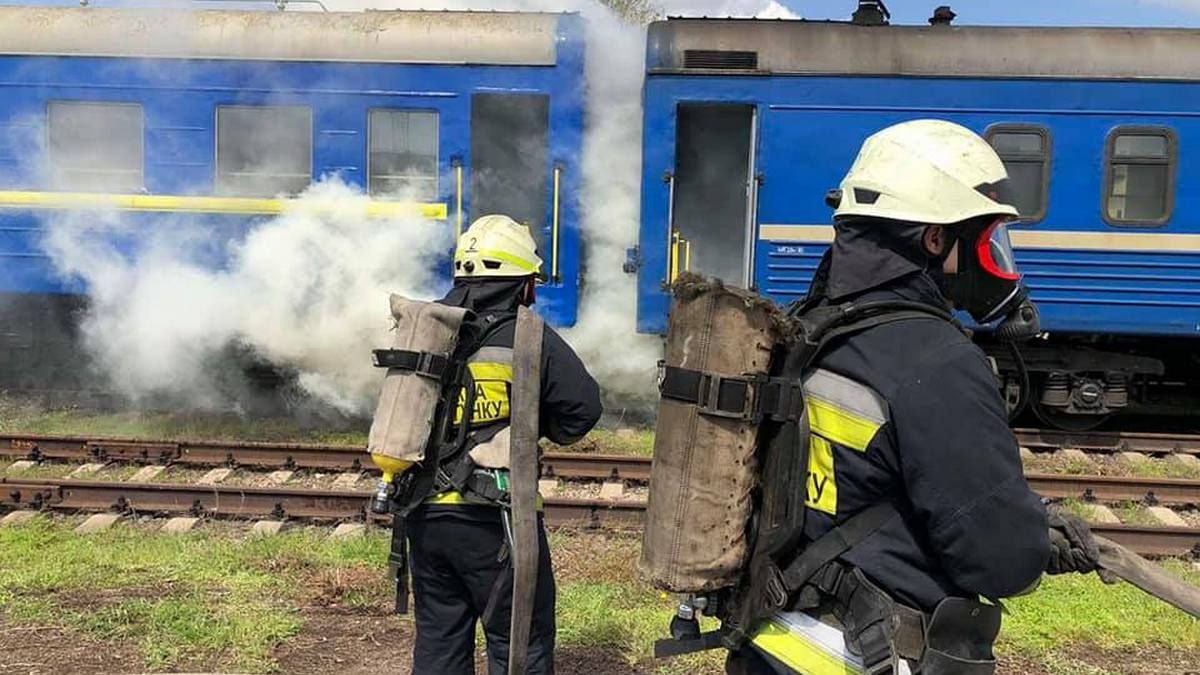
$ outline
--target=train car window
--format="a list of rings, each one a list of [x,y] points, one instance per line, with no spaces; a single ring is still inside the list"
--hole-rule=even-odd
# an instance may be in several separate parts
[[[529,226],[543,258],[550,256],[546,244],[545,225],[549,202],[547,194],[548,174],[549,96],[533,94],[489,94],[472,95],[470,209],[472,218],[492,213],[505,214]]]
[[[295,106],[219,106],[217,110],[216,189],[218,194],[251,197],[271,197],[281,194],[295,194],[309,186],[312,179],[312,116],[310,108]]]
[[[369,110],[369,130],[368,179],[369,191],[372,195],[395,196],[422,201],[431,201],[437,199],[438,163],[438,112],[383,109]]]
[[[1002,160],[1008,173],[1021,222],[1037,222],[1045,217],[1048,205],[1051,146],[1050,135],[1045,127],[1033,125],[994,125],[985,132],[985,136]]]
[[[1169,218],[1174,206],[1174,177],[1177,160],[1177,148],[1174,132],[1164,127],[1119,127],[1110,134],[1106,149],[1104,200],[1104,215],[1107,222],[1113,225],[1152,226],[1164,224]]]
[[[139,104],[83,102],[50,102],[48,106],[47,125],[48,162],[53,186],[58,189],[90,192],[99,191],[140,192],[144,186],[144,126],[143,109]]]

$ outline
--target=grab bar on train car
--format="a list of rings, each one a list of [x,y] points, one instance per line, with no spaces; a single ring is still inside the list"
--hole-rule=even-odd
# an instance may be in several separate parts
[[[676,274],[675,246],[677,234],[674,227],[673,220],[674,212],[675,178],[672,171],[668,170],[664,172],[663,179],[668,188],[668,209],[666,222],[668,263],[666,283],[670,284],[674,282]]]
[[[552,234],[551,265],[551,281],[556,283],[560,280],[559,267],[559,245],[560,223],[560,196],[561,176],[564,166],[556,163],[553,174]]]
[[[690,271],[690,241],[682,237],[678,231],[672,231],[672,242],[668,252],[670,257],[668,274],[669,276],[669,283],[673,283],[679,276],[683,272]]]
[[[455,171],[456,193],[456,245],[457,243],[457,238],[461,236],[463,229],[463,166],[461,158],[454,156],[451,160],[451,164]]]

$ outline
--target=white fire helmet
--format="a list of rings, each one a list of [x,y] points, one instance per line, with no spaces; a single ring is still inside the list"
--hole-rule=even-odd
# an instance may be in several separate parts
[[[459,238],[454,257],[454,278],[509,277],[539,276],[543,260],[537,255],[535,242],[528,228],[506,215],[484,215],[475,220]]]
[[[868,137],[840,186],[840,200],[836,204],[835,217],[860,216],[927,224],[950,224],[988,215],[1018,217],[1018,212],[1011,204],[1007,173],[998,155],[983,138],[963,126],[943,120],[923,119],[895,124]]]

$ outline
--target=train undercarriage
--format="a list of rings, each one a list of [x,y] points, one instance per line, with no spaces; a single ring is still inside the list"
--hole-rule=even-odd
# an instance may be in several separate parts
[[[1056,335],[1021,344],[1016,350],[1001,343],[981,339],[980,343],[995,364],[1011,419],[1034,419],[1038,424],[1066,430],[1089,430],[1116,420],[1138,418],[1176,418],[1177,423],[1200,414],[1200,341],[1186,338],[1067,335]]]

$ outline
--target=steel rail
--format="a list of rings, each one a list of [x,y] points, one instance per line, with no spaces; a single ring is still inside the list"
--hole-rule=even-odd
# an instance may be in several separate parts
[[[251,467],[255,468],[314,469],[378,472],[377,467],[370,463],[363,448],[329,445],[290,443],[143,440],[130,438],[101,438],[9,434],[0,436],[0,455],[16,459],[71,461],[156,463],[170,465]],[[542,458],[543,476],[573,479],[616,479],[644,482],[649,480],[651,459],[643,457],[605,454],[547,453]]]
[[[282,487],[249,487],[161,483],[102,482],[84,480],[0,478],[0,508],[52,509],[70,511],[184,515],[218,517],[324,520],[364,520],[368,518],[368,507],[371,493],[366,491],[305,489]],[[644,503],[548,497],[544,501],[546,518],[551,524],[615,529],[640,526]]]
[[[136,514],[188,514],[192,516],[318,520],[367,520],[370,492],[279,488],[261,488],[153,483],[133,483],[48,479],[0,479],[0,507]],[[640,527],[646,502],[545,498],[546,522],[558,526],[613,529],[635,529]],[[1094,531],[1146,556],[1200,556],[1200,529],[1097,524]]]
[[[0,434],[0,456],[37,460],[116,461],[211,466],[239,466],[268,468],[378,471],[366,458],[364,448],[324,444],[185,440],[180,441],[25,434]],[[1143,433],[1139,432],[1073,432],[1037,429],[1014,429],[1020,445],[1036,451],[1073,448],[1095,453],[1137,451],[1155,454],[1179,454],[1200,455],[1200,435]],[[575,453],[546,453],[543,459],[551,475],[567,478],[615,478],[636,481],[648,480],[650,459],[642,457]],[[598,462],[609,462],[608,468],[596,467]]]
[[[1020,444],[1032,450],[1044,451],[1065,448],[1075,448],[1086,452],[1105,453],[1132,451],[1156,454],[1177,454],[1200,455],[1200,435],[1190,434],[1172,434],[1141,432],[1099,431],[1086,431],[1080,432],[1039,429],[1019,429],[1013,430]]]
[[[127,438],[97,438],[78,436],[52,436],[25,434],[2,434],[0,438],[0,455],[19,459],[106,462],[131,462],[209,466],[242,466],[266,468],[352,470],[372,470],[363,448],[316,444],[227,441],[176,441]]]
[[[1162,504],[1178,506],[1200,504],[1200,481],[1184,479],[1082,475],[1027,473],[1026,478],[1033,490],[1042,496],[1053,499],[1065,499],[1076,498],[1086,501],[1109,502],[1140,502],[1152,505]]]

